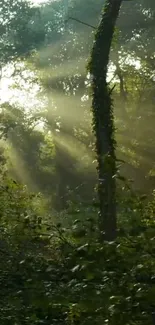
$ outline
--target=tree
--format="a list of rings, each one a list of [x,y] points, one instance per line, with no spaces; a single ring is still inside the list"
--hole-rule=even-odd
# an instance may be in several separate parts
[[[40,19],[40,12],[38,8],[32,7],[28,1],[20,0],[13,1],[11,0],[8,1],[0,0],[0,4],[1,12],[0,10],[1,26],[0,35],[1,39],[0,44],[1,55],[0,62],[1,67],[8,63],[12,62],[16,60],[23,59],[27,56],[34,50],[40,46],[44,40],[45,34],[44,27]]]
[[[94,44],[91,55],[91,59],[89,65],[89,70],[92,77],[92,92],[93,128],[96,139],[96,151],[98,166],[97,165],[98,173],[98,185],[99,207],[99,222],[101,230],[105,234],[104,238],[107,240],[113,240],[116,236],[116,200],[115,196],[116,188],[116,165],[115,146],[113,116],[113,107],[111,95],[111,91],[108,86],[106,78],[107,78],[107,73],[110,50],[115,28],[116,21],[118,16],[122,0],[107,0],[105,4],[100,23],[96,32]]]

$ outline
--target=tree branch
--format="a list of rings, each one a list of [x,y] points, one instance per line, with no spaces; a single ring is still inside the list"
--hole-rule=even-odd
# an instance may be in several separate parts
[[[77,22],[87,26],[90,27],[95,30],[96,28],[96,27],[90,24],[84,22],[76,18],[72,17],[68,17],[67,21],[66,19],[66,24],[69,20],[73,20]]]

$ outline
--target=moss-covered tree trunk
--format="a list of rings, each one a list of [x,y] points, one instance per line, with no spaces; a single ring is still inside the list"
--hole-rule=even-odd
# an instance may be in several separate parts
[[[109,57],[116,21],[118,16],[122,0],[106,0],[102,15],[101,20],[96,33],[89,66],[89,70],[92,77],[92,94],[93,102],[92,100],[93,120],[93,128],[96,139],[96,150],[98,166],[98,176],[99,180],[98,185],[98,192],[100,208],[99,219],[100,230],[104,233],[104,239],[110,241],[116,239],[116,197],[115,199],[116,191],[116,167],[115,144],[114,133],[113,110],[113,105],[111,97],[111,94],[106,81]]]

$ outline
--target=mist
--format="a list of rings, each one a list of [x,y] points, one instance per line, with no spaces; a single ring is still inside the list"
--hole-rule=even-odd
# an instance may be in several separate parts
[[[40,8],[43,24],[42,28],[46,31],[46,38],[42,45],[27,59],[21,64],[17,61],[5,67],[1,81],[1,100],[15,106],[12,111],[2,106],[2,119],[1,124],[4,129],[6,144],[9,140],[9,152],[6,159],[6,164],[11,175],[30,188],[41,191],[47,197],[49,189],[53,191],[54,198],[59,197],[59,191],[65,195],[68,187],[72,193],[82,183],[86,184],[85,191],[89,200],[93,198],[96,181],[96,169],[94,145],[95,140],[92,130],[91,91],[91,80],[88,75],[87,67],[93,40],[94,30],[89,26],[84,25],[84,23],[97,26],[101,4],[98,0],[92,13],[93,2],[85,12],[86,0],[80,10],[78,2],[72,7],[69,3],[67,16],[71,18],[66,22],[63,13],[63,3],[58,2],[46,4]],[[152,69],[153,57],[143,56],[147,46],[143,40],[147,29],[141,30],[141,39],[137,35],[133,20],[133,26],[127,26],[130,18],[127,14],[129,7],[129,3],[124,3],[120,15],[111,53],[108,81],[110,88],[114,87],[113,94],[113,100],[117,146],[117,157],[123,161],[119,166],[121,174],[126,178],[132,178],[132,187],[143,192],[152,192],[154,184],[154,157],[153,153],[154,143],[154,81]],[[134,15],[141,21],[141,14],[138,8]],[[53,16],[49,18],[48,12],[52,12]],[[130,12],[133,16],[134,5]],[[77,194],[83,196],[83,190]],[[12,121],[7,120],[7,114]],[[48,135],[51,141],[46,141]]]
[[[154,252],[155,242],[155,92],[155,0],[44,0],[0,0],[0,36],[0,205],[0,325],[138,325],[155,324],[155,256]]]

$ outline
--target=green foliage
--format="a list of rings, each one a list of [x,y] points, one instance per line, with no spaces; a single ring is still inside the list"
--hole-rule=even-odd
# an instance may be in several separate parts
[[[1,29],[0,33],[1,37],[0,45],[1,53],[1,57],[0,61],[2,65],[6,64],[12,60],[18,59],[21,57],[26,56],[39,45],[44,41],[45,35],[44,27],[41,23],[39,9],[30,6],[29,1],[18,0],[14,1],[10,0],[6,2],[5,0],[1,0],[0,3],[1,10],[0,14],[1,20]]]
[[[26,194],[26,190],[13,182],[3,179],[3,185],[7,184],[4,197],[4,191],[0,193],[1,202],[9,214],[5,214],[3,208],[3,217],[1,217],[1,242],[0,253],[1,257],[0,276],[1,287],[0,300],[1,313],[0,318],[1,324],[23,323],[28,324],[78,324],[99,324],[103,321],[115,324],[151,323],[152,312],[154,311],[154,267],[155,263],[154,248],[155,228],[153,215],[154,211],[154,199],[146,204],[138,197],[127,202],[130,209],[130,219],[126,220],[128,230],[118,236],[116,242],[105,242],[101,244],[98,238],[98,232],[96,222],[92,217],[85,221],[76,220],[71,227],[65,229],[59,224],[54,227],[50,221],[46,224],[45,215],[42,219],[35,217],[31,202],[36,198]],[[18,222],[11,221],[11,216],[16,212]],[[11,193],[9,205],[7,194]],[[123,209],[120,218],[125,218]],[[12,213],[8,207],[12,206]]]
[[[37,124],[39,121],[29,113],[27,113],[20,107],[15,106],[8,103],[3,103],[1,106],[1,111],[0,115],[1,119],[0,128],[1,138],[6,141],[7,147],[5,155],[7,158],[6,164],[13,177],[20,182],[29,185],[31,189],[36,190],[40,190],[45,193],[48,189],[52,190],[53,189],[50,178],[54,173],[54,167],[55,169],[54,161],[55,151],[53,139],[51,134],[45,134],[42,130],[37,128]]]
[[[117,187],[118,236],[115,242],[100,242],[100,234],[98,229],[97,210],[99,205],[93,188],[96,184],[94,153],[94,140],[90,128],[91,121],[89,91],[91,76],[86,77],[85,65],[93,39],[94,29],[68,18],[73,17],[97,27],[103,0],[86,0],[68,1],[68,16],[64,8],[63,1],[54,1],[39,8],[29,6],[29,2],[9,0],[0,2],[1,28],[1,64],[3,68],[8,62],[20,66],[22,57],[26,64],[15,71],[17,84],[21,89],[19,72],[23,69],[29,79],[28,69],[32,69],[35,76],[28,91],[32,91],[33,85],[41,87],[40,102],[29,111],[25,102],[26,111],[20,105],[9,103],[1,103],[0,118],[0,135],[1,139],[0,156],[0,302],[0,324],[5,325],[62,325],[96,325],[105,324],[134,325],[153,324],[155,309],[155,254],[154,250],[155,240],[155,226],[154,222],[155,204],[154,193],[148,196],[130,191],[124,175],[134,179],[135,185],[146,194],[154,188],[154,60],[154,24],[155,4],[154,0],[132,1],[123,1],[110,56],[113,70],[117,67],[115,73],[113,95],[117,129],[118,155],[125,163],[118,159],[120,176],[116,175]],[[61,214],[53,211],[54,199]],[[139,68],[132,63],[136,58],[140,64]],[[42,99],[47,103],[42,111]]]

